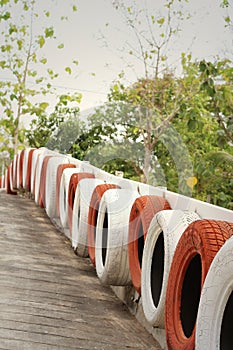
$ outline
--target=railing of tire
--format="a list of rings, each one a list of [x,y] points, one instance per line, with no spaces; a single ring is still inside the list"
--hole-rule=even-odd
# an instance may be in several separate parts
[[[29,192],[37,205],[44,209],[51,220],[68,238],[76,254],[82,257],[89,257],[101,282],[112,287],[116,294],[126,303],[136,316],[160,343],[162,349],[191,349],[206,350],[218,349],[225,350],[232,349],[233,333],[233,211],[215,206],[159,188],[132,181],[109,174],[87,163],[47,149],[29,149],[18,152],[0,180],[0,188],[10,194],[16,195],[21,190]]]

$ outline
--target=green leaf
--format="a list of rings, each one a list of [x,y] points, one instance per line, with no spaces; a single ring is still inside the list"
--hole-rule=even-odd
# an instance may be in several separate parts
[[[1,7],[2,6],[6,5],[9,1],[10,0],[1,0],[0,3]]]
[[[0,19],[7,20],[11,18],[10,12],[7,12],[2,15],[0,15]]]
[[[29,7],[26,1],[24,3],[24,10],[27,11],[29,10]]]
[[[0,61],[0,66],[3,70],[5,68],[6,62],[7,61]]]
[[[45,43],[45,41],[44,36],[40,35],[39,37],[38,35],[38,40],[37,41],[41,49],[44,45]]]
[[[45,110],[49,105],[49,103],[45,102],[43,102],[39,104],[39,108]]]
[[[205,72],[207,67],[206,62],[205,61],[201,61],[199,65],[199,68],[201,72]]]
[[[15,94],[11,94],[10,97],[10,98],[12,102],[15,98],[17,101],[17,96]]]
[[[45,29],[45,37],[47,38],[51,38],[54,34],[54,28],[53,27],[49,27]]]
[[[13,33],[17,33],[18,30],[17,29],[16,25],[11,24],[9,30],[9,34],[11,35]]]
[[[165,18],[164,17],[160,18],[158,21],[157,19],[157,23],[161,26],[164,24],[165,20]]]
[[[44,78],[42,77],[38,79],[36,79],[36,84],[41,84],[39,83],[43,82]]]
[[[43,58],[39,61],[43,64],[46,64],[47,63],[47,59],[45,58]]]
[[[10,51],[12,47],[11,45],[2,45],[1,47],[1,51],[4,52],[10,52]]]
[[[194,131],[196,129],[197,125],[197,121],[193,119],[190,119],[188,122],[188,127],[189,131]]]
[[[68,74],[71,74],[71,68],[70,67],[66,67],[65,70]]]
[[[22,40],[17,40],[18,49],[19,51],[22,50],[23,44]]]

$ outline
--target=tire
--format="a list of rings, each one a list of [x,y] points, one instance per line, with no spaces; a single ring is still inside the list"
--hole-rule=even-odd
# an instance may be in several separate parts
[[[44,157],[47,155],[43,153],[40,153],[37,158],[37,162],[35,171],[34,184],[34,194],[35,198],[34,199],[36,204],[39,204],[39,195],[40,185],[41,173]]]
[[[2,186],[0,188],[3,189],[5,189],[5,176],[6,175],[2,174],[0,186]]]
[[[231,350],[232,346],[233,322],[232,323],[233,307],[233,253],[233,237],[228,239],[215,256],[210,266],[202,289],[199,306],[197,317],[195,348],[197,350],[214,350]],[[233,235],[233,224],[229,224],[229,228],[231,231],[231,235]]]
[[[212,220],[198,220],[189,225],[178,242],[173,258],[169,275],[167,288],[165,312],[165,326],[168,349],[178,349],[193,350],[195,345],[195,335],[196,321],[201,290],[211,263],[219,249],[232,234],[232,232],[225,222]]]
[[[31,175],[32,165],[32,161],[33,153],[34,153],[36,149],[32,149],[29,151],[28,158],[27,172],[26,176],[25,189],[30,192],[31,188]]]
[[[32,157],[31,171],[30,182],[30,191],[32,195],[35,195],[35,183],[36,171],[38,160],[39,155],[43,153],[44,152],[40,149],[37,149],[33,152]]]
[[[100,201],[103,195],[106,191],[110,189],[118,188],[120,187],[114,184],[101,184],[103,185],[98,185],[93,192],[91,199],[90,204],[88,215],[88,253],[91,261],[94,266],[95,266],[95,245],[96,229],[98,214],[99,207]]]
[[[96,186],[100,185],[104,183],[102,180],[96,178],[92,179],[88,178],[90,179],[85,179],[79,182],[75,193],[73,209],[72,222],[72,246],[77,255],[81,257],[88,257],[88,215],[90,204],[91,199],[94,189],[95,191]]]
[[[124,286],[132,284],[129,266],[128,255],[128,237],[129,219],[131,208],[135,200],[139,196],[138,192],[124,189],[110,189],[104,193],[99,205],[99,209],[96,232],[96,236],[95,257],[97,274],[102,283],[106,285]]]
[[[25,190],[29,190],[29,181],[31,172],[32,156],[33,153],[35,149],[33,148],[27,148],[24,153],[23,168],[23,179],[22,186]]]
[[[17,168],[18,158],[18,154],[14,155],[14,156],[12,168],[12,190],[17,190]]]
[[[72,163],[65,163],[60,165],[59,165],[57,169],[56,180],[56,217],[59,218],[60,216],[60,206],[59,208],[60,202],[60,187],[62,175],[64,170],[70,168],[76,168],[76,165]]]
[[[43,160],[43,164],[42,165],[40,178],[39,193],[39,198],[38,203],[41,208],[45,208],[45,200],[46,192],[45,194],[46,189],[47,175],[47,169],[48,163],[51,158],[53,158],[53,156],[45,156]]]
[[[70,232],[71,236],[70,237],[72,241],[72,220],[73,212],[74,200],[77,187],[79,182],[84,179],[89,178],[94,178],[94,175],[91,173],[82,172],[77,174],[77,173],[72,175],[70,179],[68,191],[68,225]]]
[[[18,189],[22,188],[23,184],[23,170],[24,154],[25,150],[22,150],[18,152],[17,170],[17,180],[16,184],[17,188]]]
[[[181,210],[166,210],[158,213],[154,216],[150,224],[145,242],[142,261],[141,284],[141,290],[143,311],[147,321],[153,326],[163,328],[165,327],[164,316],[166,295],[167,283],[171,264],[176,246],[181,236],[191,222],[201,219],[195,212],[185,212]]]
[[[6,193],[9,194],[13,195],[17,195],[17,192],[16,191],[12,191],[11,188],[11,179],[10,181],[11,176],[11,172],[12,164],[7,167],[6,176]]]
[[[141,268],[144,243],[150,223],[155,214],[162,210],[170,209],[169,203],[163,198],[158,196],[152,195],[146,195],[140,197],[136,199],[131,209],[129,221],[128,248],[129,260],[129,264],[133,286],[140,296],[141,293]]]
[[[79,169],[75,167],[76,168],[68,168],[64,169],[64,170],[61,177],[60,187],[59,204],[59,208],[60,218],[61,224],[64,230],[68,229],[68,192],[70,180],[71,176],[79,172]]]
[[[46,149],[42,149],[41,153],[39,153],[37,158],[35,171],[34,180],[34,197],[36,204],[39,204],[40,188],[41,173],[43,164],[44,158],[48,156],[52,156],[56,155],[56,153],[52,151],[50,151]]]
[[[59,166],[68,162],[68,157],[62,156],[63,155],[60,156],[55,156],[49,159],[47,167],[46,177],[45,192],[45,209],[48,216],[52,219],[57,217],[56,214],[56,191],[57,171]]]
[[[10,173],[9,177],[10,185],[10,189],[13,193],[14,192],[14,188],[13,184],[14,178],[14,164],[15,164],[14,160],[15,158],[11,161],[10,166]]]

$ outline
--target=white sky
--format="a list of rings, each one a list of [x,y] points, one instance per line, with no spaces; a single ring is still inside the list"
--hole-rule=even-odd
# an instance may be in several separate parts
[[[124,46],[124,41],[133,39],[128,28],[124,25],[122,15],[112,7],[111,0],[69,0],[77,3],[78,11],[74,13],[70,12],[69,21],[57,27],[57,36],[65,45],[65,49],[55,53],[53,47],[46,46],[46,55],[59,72],[74,59],[79,60],[79,65],[72,75],[62,74],[56,81],[59,93],[70,91],[80,91],[83,95],[81,111],[96,106],[105,101],[111,84],[121,71],[125,68],[125,64],[119,57],[117,50]],[[221,0],[191,0],[185,5],[193,17],[184,24],[184,29],[180,36],[174,44],[169,59],[173,66],[179,66],[179,59],[181,52],[191,51],[194,57],[210,59],[218,55],[232,57],[232,31],[224,29],[224,16],[226,12],[220,8]],[[164,0],[136,0],[136,3],[149,9],[156,8],[158,12],[163,6]],[[133,82],[142,74],[141,67],[135,62],[136,74],[130,70],[126,71],[127,82]],[[69,1],[55,0],[56,6],[56,15],[62,15],[64,11],[64,6]],[[42,9],[55,5],[47,0],[38,0]],[[104,43],[100,38],[100,30],[108,39],[109,48],[104,47]],[[126,0],[125,3],[130,4],[131,0]],[[104,25],[109,22],[108,28]]]
[[[119,12],[114,9],[111,4],[111,0],[78,0],[78,11],[69,24],[69,28],[60,34],[64,37],[63,42],[66,43],[67,51],[71,57],[76,57],[79,62],[78,73],[67,79],[59,80],[59,85],[71,88],[80,89],[83,95],[81,110],[97,105],[106,99],[106,95],[109,91],[109,87],[113,80],[116,79],[118,74],[125,66],[124,62],[118,56],[117,50],[121,45],[124,46],[124,41],[130,37],[129,29],[124,26],[123,19]],[[220,4],[221,0],[190,0],[187,5],[187,10],[191,13],[192,17],[185,25],[184,29],[174,47],[171,59],[174,65],[178,65],[177,59],[180,57],[181,52],[189,50],[193,53],[193,57],[211,59],[217,55],[224,56],[225,51],[228,56],[233,53],[232,46],[232,31],[224,29],[224,15],[227,13],[220,8]],[[163,1],[148,0],[146,1],[135,1],[141,6],[146,6],[149,8],[161,7]],[[111,48],[105,48],[102,40],[100,40],[100,30],[108,37],[108,43]],[[129,81],[133,82],[137,78],[132,71],[128,71],[127,77]],[[109,23],[109,27],[105,27],[105,23]],[[93,77],[91,73],[96,73]]]

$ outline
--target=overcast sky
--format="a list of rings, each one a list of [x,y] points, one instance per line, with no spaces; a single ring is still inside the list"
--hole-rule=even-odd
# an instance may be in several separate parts
[[[126,64],[120,59],[118,49],[124,46],[126,40],[130,41],[134,38],[124,23],[121,13],[113,8],[111,0],[73,0],[77,5],[78,11],[74,13],[70,11],[69,21],[57,26],[57,38],[65,44],[65,49],[55,53],[53,47],[46,46],[46,55],[59,72],[74,59],[79,60],[79,66],[73,71],[71,75],[63,74],[55,81],[59,92],[79,90],[83,95],[81,110],[96,106],[105,100],[111,84],[121,71],[125,70]],[[169,61],[174,67],[179,66],[179,59],[181,52],[192,52],[193,57],[211,59],[217,55],[232,57],[232,37],[233,33],[225,29],[224,15],[227,13],[220,8],[221,0],[189,0],[185,8],[191,15],[191,19],[184,23],[183,30],[171,49],[169,56]],[[136,4],[148,9],[156,14],[163,8],[164,0],[135,0]],[[56,4],[43,0],[38,1],[42,9],[47,8],[51,3],[56,13],[59,18],[66,10],[63,6],[68,2],[60,0],[54,0]],[[135,81],[142,73],[141,66],[135,62],[135,72],[126,69],[126,79],[129,83]],[[102,33],[107,39],[108,47],[104,46],[104,41],[100,39]],[[124,3],[131,4],[132,0],[125,0]]]
[[[111,0],[78,0],[78,12],[73,16],[66,30],[61,33],[67,46],[67,49],[70,55],[77,58],[79,62],[79,66],[76,74],[69,78],[60,80],[59,85],[80,90],[83,95],[83,100],[80,108],[84,109],[95,106],[105,100],[109,87],[113,80],[117,78],[118,73],[125,68],[125,64],[119,57],[117,50],[120,46],[124,46],[124,41],[130,37],[130,32],[124,25],[123,19],[119,11],[116,11],[111,4]],[[211,59],[217,55],[223,56],[232,54],[232,31],[224,29],[224,15],[226,14],[220,7],[220,0],[190,0],[185,9],[190,12],[192,16],[190,20],[184,23],[184,29],[176,43],[170,60],[174,65],[178,65],[177,58],[179,58],[182,51],[190,50],[194,57]],[[151,0],[145,1],[135,1],[141,6],[159,9],[158,2],[161,6],[162,1]],[[127,75],[128,81],[133,81],[137,78],[134,72],[128,70]],[[100,31],[107,37],[109,48],[105,48],[103,40],[100,39]],[[107,27],[104,24],[109,23]]]

